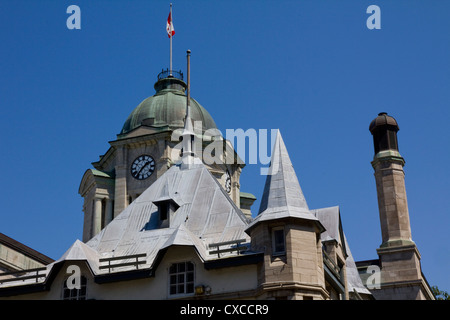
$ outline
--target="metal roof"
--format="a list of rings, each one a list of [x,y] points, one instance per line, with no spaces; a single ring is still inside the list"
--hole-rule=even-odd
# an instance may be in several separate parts
[[[250,237],[245,233],[256,224],[262,221],[290,217],[313,221],[321,230],[322,241],[333,239],[341,243],[347,255],[347,277],[350,289],[362,293],[370,293],[363,285],[342,230],[340,219],[339,207],[310,210],[307,204],[280,133],[278,132],[272,157],[270,173],[267,178],[259,214],[249,225],[245,216],[228,195],[216,179],[199,159],[188,166],[180,164],[171,167],[99,233],[86,243],[77,240],[64,254],[61,258],[47,266],[47,275],[51,272],[53,267],[67,261],[82,260],[87,262],[94,275],[102,277],[112,273],[137,269],[138,261],[136,256],[144,257],[145,261],[139,261],[139,266],[145,270],[152,270],[157,266],[159,258],[169,246],[189,246],[194,248],[203,262],[210,263],[235,259],[240,252],[244,258],[260,256],[261,252],[253,252],[249,249]],[[173,212],[168,213],[169,221],[162,228],[158,205],[165,201],[176,204]],[[101,266],[101,262],[111,258],[118,259],[123,258],[122,267],[112,268]],[[126,264],[136,257],[136,263]]]
[[[68,250],[57,260],[47,266],[43,277],[17,281],[0,284],[2,288],[22,284],[45,283],[45,274],[49,275],[54,267],[60,265],[65,261],[85,261],[94,275],[102,277],[119,272],[137,270],[138,261],[132,262],[137,256],[144,257],[145,261],[139,261],[139,270],[152,269],[157,265],[159,257],[171,246],[189,246],[194,247],[202,262],[215,261],[232,257],[252,257],[260,254],[249,250],[250,237],[244,231],[247,226],[246,217],[223,189],[202,162],[196,161],[189,166],[179,165],[173,166],[166,172],[97,235],[86,243],[76,240]],[[157,203],[168,201],[178,204],[176,210],[170,215],[168,227],[161,228]],[[119,258],[121,267],[105,266],[102,262]]]
[[[325,228],[325,231],[321,235],[321,241],[325,241],[334,240],[339,244],[345,249],[345,244],[343,240],[343,233],[341,221],[340,216],[340,211],[339,206],[333,206],[335,207],[330,207],[318,209],[311,210],[312,214],[317,217]]]
[[[207,249],[209,244],[245,239],[248,243],[250,239],[244,231],[248,224],[244,215],[203,164],[196,164],[185,170],[179,165],[173,166],[132,203],[97,235],[85,244],[95,250],[101,257],[123,256],[141,253],[147,253],[146,264],[151,267],[159,251],[172,245],[179,245],[194,246],[203,261],[217,258],[215,254],[210,254]],[[169,227],[160,229],[160,221],[157,203],[164,199],[173,201],[180,206],[170,217]],[[232,247],[231,243],[228,247]]]
[[[346,272],[349,292],[355,291],[358,293],[363,294],[367,294],[371,295],[371,293],[364,285],[357,269],[356,264],[352,255],[345,236],[344,234],[344,240],[346,245],[348,256],[346,260]]]
[[[253,221],[250,225],[249,229],[258,223],[265,221],[291,217],[314,221],[317,223],[320,229],[324,229],[320,223],[319,219],[312,214],[309,209],[301,188],[296,174],[287,151],[286,147],[279,131],[278,131],[272,155],[270,168],[266,180],[263,195],[261,202],[258,216]]]
[[[386,112],[382,112],[378,114],[378,116],[370,123],[369,128],[370,131],[373,135],[374,130],[378,127],[387,126],[389,126],[393,128],[398,132],[399,128],[397,121],[391,116],[389,116]]]
[[[240,198],[243,198],[255,200],[257,199],[256,196],[250,193],[244,192],[240,192]]]
[[[44,265],[46,265],[54,261],[53,259],[27,246],[20,242],[9,237],[2,233],[0,233],[0,245],[2,244],[15,250],[35,261]]]
[[[334,240],[342,246],[347,261],[345,261],[347,278],[349,292],[355,291],[361,294],[371,294],[369,290],[364,286],[359,274],[353,257],[350,250],[342,225],[339,206],[333,206],[335,207],[330,207],[311,210],[314,215],[319,219],[326,229],[321,235],[321,242]]]
[[[186,97],[185,93],[179,90],[171,89],[163,89],[154,95],[143,100],[130,114],[124,124],[119,136],[123,137],[128,133],[141,126],[142,122],[147,119],[153,119],[151,125],[155,127],[162,127],[169,126],[171,129],[184,127],[184,121],[186,106]],[[209,129],[218,129],[212,117],[206,109],[198,103],[195,99],[190,99],[192,121],[201,121],[202,127],[202,132]]]

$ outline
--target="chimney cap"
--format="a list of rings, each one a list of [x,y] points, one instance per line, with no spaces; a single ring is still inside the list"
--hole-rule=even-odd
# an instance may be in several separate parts
[[[377,128],[382,127],[386,127],[384,126],[390,127],[396,131],[396,133],[399,129],[399,127],[397,121],[391,116],[390,116],[385,112],[380,112],[376,118],[370,123],[369,129],[372,134]]]

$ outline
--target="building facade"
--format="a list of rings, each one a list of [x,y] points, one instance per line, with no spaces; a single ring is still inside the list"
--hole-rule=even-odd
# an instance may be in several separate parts
[[[174,164],[178,161],[181,150],[180,138],[184,123],[186,104],[186,84],[183,80],[183,73],[179,72],[163,70],[158,76],[158,80],[154,86],[156,93],[142,101],[130,114],[126,120],[116,140],[109,142],[110,147],[107,151],[99,160],[92,163],[94,168],[86,170],[79,187],[79,193],[84,199],[83,209],[84,215],[83,241],[87,241],[99,232]],[[226,156],[238,157],[228,141],[223,140],[211,115],[195,99],[191,98],[190,103],[195,135],[194,147],[201,150],[210,145],[220,146]],[[245,164],[240,161],[229,161],[230,164],[209,161],[208,169],[221,183],[235,203],[240,207],[240,189],[239,180],[241,171]]]
[[[250,210],[255,196],[240,191],[239,177],[243,168],[231,144],[217,134],[215,123],[211,116],[189,93],[189,77],[186,85],[180,73],[162,71],[155,84],[156,93],[145,100],[131,112],[116,140],[110,142],[110,148],[82,177],[79,192],[84,199],[83,241],[78,240],[57,260],[48,264],[43,276],[35,277],[25,271],[14,281],[2,282],[0,274],[0,296],[4,299],[272,299],[295,300],[402,299],[434,299],[420,269],[420,256],[411,236],[402,167],[404,163],[398,152],[395,126],[390,123],[393,118],[381,114],[371,126],[376,152],[373,164],[377,186],[383,242],[378,251],[379,259],[372,262],[380,272],[381,280],[374,290],[367,288],[367,268],[373,264],[355,262],[346,239],[338,206],[318,209],[309,208],[280,132],[277,136],[258,214],[252,219]],[[217,150],[223,151],[221,161],[205,161],[205,154],[217,160]],[[222,161],[231,155],[232,161]]]

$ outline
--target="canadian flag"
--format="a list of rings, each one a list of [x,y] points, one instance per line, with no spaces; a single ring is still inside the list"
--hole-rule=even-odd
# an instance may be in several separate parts
[[[170,12],[167,20],[166,31],[167,29],[168,37],[171,38],[175,33],[175,32],[172,20],[171,12]]]

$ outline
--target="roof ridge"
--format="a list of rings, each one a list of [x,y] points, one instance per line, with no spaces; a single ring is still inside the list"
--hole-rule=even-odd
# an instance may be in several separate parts
[[[55,260],[20,242],[2,233],[0,233],[0,243],[9,246],[28,257],[29,257],[41,263],[46,265],[51,263]]]

